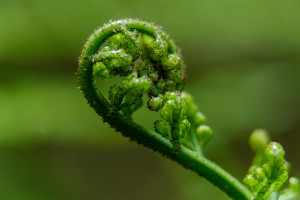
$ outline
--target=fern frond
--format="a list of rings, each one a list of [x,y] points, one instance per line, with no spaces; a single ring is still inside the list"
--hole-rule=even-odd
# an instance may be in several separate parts
[[[272,195],[278,196],[276,192],[287,179],[287,165],[284,159],[284,151],[278,143],[271,143],[268,146],[269,138],[264,132],[253,135],[251,144],[256,153],[254,161],[245,182],[252,193],[234,177],[204,156],[204,148],[214,133],[206,123],[206,118],[199,110],[190,94],[183,90],[185,79],[185,65],[179,49],[168,35],[158,27],[151,23],[133,19],[121,19],[123,20],[112,21],[96,30],[88,39],[83,48],[79,58],[78,81],[82,92],[90,105],[102,119],[126,137],[160,153],[202,176],[225,192],[229,196],[237,200],[259,199],[265,199]],[[160,118],[154,122],[153,130],[144,127],[133,120],[132,114],[142,106],[146,96],[147,100],[147,107],[149,111],[159,112]],[[121,77],[121,81],[112,85],[109,90],[107,99],[101,92],[101,87],[96,84],[96,79],[108,80],[115,76]],[[283,191],[279,198],[283,200],[294,196],[298,186],[293,178],[289,189]]]
[[[288,174],[289,164],[285,160],[285,151],[279,143],[273,142],[269,142],[270,139],[266,131],[262,130],[257,130],[253,132],[250,138],[250,145],[255,153],[255,157],[247,175],[244,179],[244,183],[249,189],[253,195],[254,199],[257,200],[278,199],[277,197],[280,189],[287,180],[288,178]],[[291,179],[292,182],[291,187],[293,189],[285,190],[281,198],[284,198],[284,196],[289,196],[289,198],[296,194],[295,190],[297,184],[295,180]]]

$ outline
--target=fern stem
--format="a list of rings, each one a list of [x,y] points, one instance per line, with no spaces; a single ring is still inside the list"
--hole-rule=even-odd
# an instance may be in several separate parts
[[[198,156],[203,156],[203,152],[201,148],[200,149],[200,145],[196,135],[196,131],[194,130],[192,130],[192,134],[191,134],[193,142],[195,145],[195,149],[197,153]]]

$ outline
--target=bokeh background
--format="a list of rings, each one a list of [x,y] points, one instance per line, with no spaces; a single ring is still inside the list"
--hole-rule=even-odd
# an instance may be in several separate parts
[[[81,93],[77,89],[76,77],[77,59],[84,41],[95,28],[110,20],[128,17],[138,18],[161,25],[174,39],[182,49],[187,65],[188,81],[185,89],[193,94],[198,105],[207,116],[209,124],[216,134],[206,149],[206,155],[240,179],[245,175],[251,162],[252,154],[248,145],[248,137],[255,128],[266,128],[274,140],[283,144],[287,153],[287,158],[293,166],[292,174],[300,177],[299,147],[300,141],[300,2],[296,0],[243,0],[170,0],[166,1],[112,0],[0,0],[0,200],[84,200],[88,199],[119,200],[160,200],[229,199],[223,193],[202,178],[171,161],[122,137],[101,120],[87,104]],[[139,116],[147,116],[147,112],[140,112]]]

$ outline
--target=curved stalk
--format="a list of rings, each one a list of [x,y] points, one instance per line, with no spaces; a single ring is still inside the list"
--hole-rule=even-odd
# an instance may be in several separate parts
[[[120,132],[125,136],[138,143],[159,152],[165,156],[177,162],[186,168],[195,172],[206,179],[225,192],[226,194],[234,199],[243,200],[250,200],[252,196],[248,189],[236,179],[217,165],[195,151],[191,150],[180,143],[179,139],[176,139],[176,142],[172,142],[172,138],[165,137],[158,133],[147,129],[135,123],[122,112],[120,111],[115,111],[112,109],[113,105],[106,99],[98,89],[94,80],[93,70],[94,60],[90,59],[97,53],[99,49],[105,42],[109,38],[116,34],[121,33],[124,29],[132,31],[137,31],[155,38],[159,37],[163,37],[168,45],[168,53],[176,53],[178,51],[174,43],[167,35],[152,24],[132,19],[125,19],[112,22],[97,30],[90,37],[84,47],[81,55],[79,59],[79,67],[78,72],[79,80],[79,84],[82,91],[89,104],[103,120],[111,125],[115,129]]]

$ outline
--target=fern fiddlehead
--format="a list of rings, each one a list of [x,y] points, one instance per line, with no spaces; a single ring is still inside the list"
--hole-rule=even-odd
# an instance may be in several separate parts
[[[158,27],[150,23],[132,19],[124,19],[116,21],[112,21],[95,31],[86,42],[79,58],[79,67],[78,71],[80,88],[90,105],[103,120],[125,136],[164,155],[203,176],[225,192],[234,199],[251,199],[253,194],[241,183],[221,168],[203,156],[203,148],[211,138],[213,134],[209,126],[205,125],[205,117],[194,104],[192,96],[183,90],[184,80],[184,70],[185,66],[179,49],[170,37]],[[161,119],[154,122],[154,131],[145,128],[134,122],[131,116],[143,103],[143,96],[147,96],[147,106],[149,110],[159,112]],[[108,93],[107,100],[96,85],[95,78],[108,79],[112,76],[118,76],[122,77],[121,83],[112,85]]]

